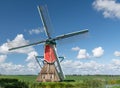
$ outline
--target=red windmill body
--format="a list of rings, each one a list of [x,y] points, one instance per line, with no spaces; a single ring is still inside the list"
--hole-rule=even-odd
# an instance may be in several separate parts
[[[49,63],[54,63],[56,61],[56,57],[54,52],[53,45],[47,44],[45,46],[44,56],[44,60]]]

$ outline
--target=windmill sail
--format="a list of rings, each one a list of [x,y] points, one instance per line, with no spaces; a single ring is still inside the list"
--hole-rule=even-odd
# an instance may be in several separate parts
[[[79,31],[66,34],[58,36],[55,38],[52,39],[54,40],[58,40],[71,37],[74,36],[86,33],[88,32],[88,29],[83,30]]]
[[[38,42],[25,45],[12,48],[9,49],[9,51],[21,48],[32,46],[37,45],[43,43],[45,43],[47,41],[45,40],[41,41],[38,41]]]
[[[58,66],[58,68],[60,72],[60,74],[59,74],[61,78],[62,81],[65,77],[62,70],[59,59],[58,58],[56,51],[56,48],[54,46],[54,52],[56,57],[56,61]]]
[[[40,17],[42,21],[44,28],[46,34],[49,39],[51,38],[50,30],[51,26],[51,24],[48,12],[47,7],[48,6],[38,6],[38,10],[40,15]]]

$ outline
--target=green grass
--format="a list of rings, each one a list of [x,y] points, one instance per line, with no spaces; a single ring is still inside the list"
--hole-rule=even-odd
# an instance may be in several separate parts
[[[111,87],[114,88],[120,88],[120,86],[113,86],[115,87]]]
[[[21,81],[31,82],[35,82],[37,77],[36,75],[1,75],[0,78],[8,78],[15,79],[13,78],[18,79]]]
[[[106,84],[110,85],[115,84],[120,84],[120,76],[110,76],[104,75],[106,76],[102,75],[95,75],[91,76],[89,75],[85,76],[77,75],[67,75],[65,79],[66,80],[75,80],[75,82],[65,82],[67,81],[63,82],[54,82],[40,83],[36,82],[36,80],[37,76],[35,75],[2,75],[1,74],[0,79],[17,79],[20,81],[18,82],[23,82],[28,85],[29,88],[104,88]],[[120,87],[112,87],[115,88],[120,88]]]
[[[119,83],[120,81],[120,76],[106,76],[102,75],[104,76],[100,75],[99,76],[93,75],[94,76],[90,75],[86,75],[84,76],[78,75],[67,75],[65,79],[66,80],[75,80],[75,82],[83,82],[83,80],[101,80],[105,81],[114,80],[118,80]],[[22,81],[32,82],[36,82],[35,81],[37,77],[37,75],[1,75],[0,78],[14,78],[18,79]]]

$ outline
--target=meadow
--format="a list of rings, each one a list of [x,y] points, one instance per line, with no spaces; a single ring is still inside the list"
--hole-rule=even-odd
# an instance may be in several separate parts
[[[80,75],[66,75],[66,79],[62,82],[54,82],[40,83],[36,82],[36,77],[38,76],[34,75],[1,75],[0,78],[0,88],[16,88],[14,87],[18,88],[120,88],[119,83],[120,85],[120,76],[118,75],[119,76],[109,75],[82,75],[84,76]],[[115,85],[113,86],[110,85]],[[107,86],[108,84],[108,87]]]

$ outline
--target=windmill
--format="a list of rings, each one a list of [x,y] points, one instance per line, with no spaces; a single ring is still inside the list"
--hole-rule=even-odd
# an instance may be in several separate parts
[[[79,31],[66,34],[58,36],[54,38],[52,38],[49,31],[49,27],[48,23],[49,19],[46,19],[46,15],[45,17],[46,14],[44,13],[45,11],[48,12],[46,7],[44,6],[38,6],[38,10],[43,24],[46,35],[48,38],[44,40],[29,44],[21,46],[11,48],[8,50],[13,50],[26,47],[35,45],[42,44],[43,42],[44,46],[44,54],[43,59],[44,57],[44,64],[42,68],[40,64],[39,65],[41,68],[41,70],[37,78],[37,81],[40,82],[51,82],[60,81],[64,80],[64,75],[61,67],[59,58],[56,51],[56,41],[70,37],[88,32],[88,30],[87,29]],[[37,59],[35,60],[38,62],[40,62]],[[57,67],[56,65],[57,63]]]

